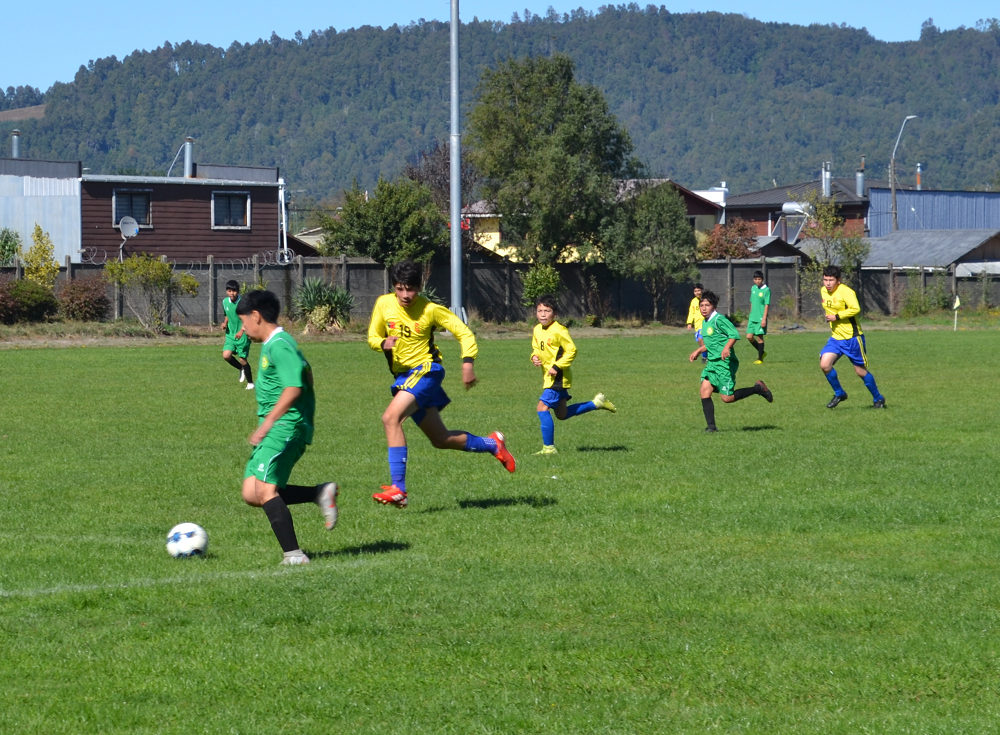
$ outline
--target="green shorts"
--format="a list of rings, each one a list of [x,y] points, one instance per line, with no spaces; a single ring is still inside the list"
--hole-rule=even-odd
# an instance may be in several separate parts
[[[274,426],[259,446],[254,448],[246,466],[244,478],[252,476],[265,483],[273,484],[280,489],[286,487],[294,465],[303,455],[307,446],[304,428],[299,426],[290,432],[286,427]]]
[[[760,321],[749,321],[747,325],[747,329],[746,331],[747,335],[756,335],[763,336],[767,334],[767,327],[761,327]]]
[[[716,391],[725,396],[733,395],[735,388],[735,384],[739,363],[733,356],[728,360],[709,360],[701,374],[701,380],[708,380]]]
[[[250,338],[245,333],[242,338],[236,339],[227,334],[225,338],[223,350],[233,352],[238,358],[247,359],[249,355],[251,342]]]

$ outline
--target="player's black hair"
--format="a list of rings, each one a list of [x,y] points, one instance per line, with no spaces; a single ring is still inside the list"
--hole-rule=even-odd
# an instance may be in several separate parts
[[[401,285],[416,289],[420,289],[423,275],[421,267],[409,259],[400,261],[391,267],[390,275],[393,286],[397,285]]]
[[[231,290],[238,292],[240,291],[240,285],[237,281],[233,280],[228,280],[225,286],[226,291]]]
[[[763,272],[760,270],[755,270],[752,277],[755,278],[753,279],[759,278],[763,279],[764,277]]]
[[[541,295],[536,298],[535,306],[543,305],[553,310],[553,313],[558,313],[557,300],[556,296],[552,294],[547,293]]]
[[[693,289],[697,289],[702,290],[704,289],[703,285],[700,283],[696,283],[695,285],[694,283]]]
[[[717,308],[719,301],[719,297],[712,291],[708,290],[704,290],[699,300],[708,300],[712,304],[713,308]]]
[[[823,276],[828,277],[833,277],[840,281],[842,274],[840,267],[833,265],[829,265],[824,268],[823,272]]]
[[[266,290],[250,290],[239,300],[236,311],[238,315],[248,315],[253,311],[257,311],[266,322],[276,324],[280,313],[280,302],[275,294]]]

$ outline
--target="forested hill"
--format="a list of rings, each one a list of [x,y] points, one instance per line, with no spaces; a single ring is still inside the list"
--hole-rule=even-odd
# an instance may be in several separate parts
[[[674,14],[650,6],[644,11],[634,5],[503,23],[474,20],[461,28],[462,98],[468,108],[481,70],[513,55],[564,53],[576,61],[578,78],[599,86],[634,139],[637,153],[653,175],[671,177],[691,187],[709,187],[725,179],[734,193],[815,178],[823,160],[833,160],[835,176],[850,176],[865,153],[870,173],[882,178],[903,116],[914,113],[897,155],[905,181],[919,160],[926,168],[926,182],[935,187],[985,188],[1000,171],[1000,25],[995,21],[944,33],[926,23],[920,41],[885,44],[861,29],[764,23],[733,14],[703,13]],[[280,166],[291,188],[319,198],[334,194],[354,180],[370,189],[379,175],[395,176],[410,157],[448,135],[449,36],[447,23],[423,22],[403,27],[327,31],[219,48],[187,42],[82,66],[72,83],[55,85],[45,93],[45,119],[19,121],[24,156],[80,160],[95,173],[165,172],[185,134],[197,138],[196,161]]]

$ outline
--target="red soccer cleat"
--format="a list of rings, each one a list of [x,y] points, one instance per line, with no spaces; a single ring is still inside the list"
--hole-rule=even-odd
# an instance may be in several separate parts
[[[515,459],[511,453],[507,450],[505,443],[505,438],[502,433],[497,431],[490,434],[489,438],[494,440],[497,445],[497,451],[494,456],[502,463],[507,471],[511,473],[515,472],[516,464]]]
[[[408,503],[407,494],[394,485],[381,485],[382,492],[373,494],[372,498],[377,502],[384,505],[393,505],[400,508],[405,508]]]

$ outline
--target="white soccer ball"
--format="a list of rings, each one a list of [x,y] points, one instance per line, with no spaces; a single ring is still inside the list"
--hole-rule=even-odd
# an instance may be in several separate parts
[[[208,545],[208,535],[202,527],[193,523],[182,523],[175,526],[168,532],[166,547],[171,556],[178,558],[183,558],[195,556],[202,557],[207,553]]]

